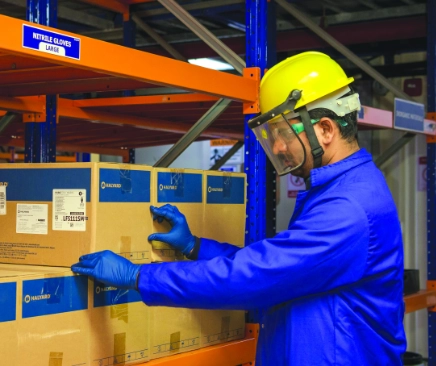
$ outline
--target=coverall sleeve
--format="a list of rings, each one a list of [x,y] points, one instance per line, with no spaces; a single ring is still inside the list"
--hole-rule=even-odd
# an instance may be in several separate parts
[[[260,241],[243,248],[228,256],[217,256],[208,260],[202,260],[143,265],[139,273],[138,289],[144,302],[149,305],[212,309],[244,309],[267,308],[294,299],[331,290],[341,286],[349,285],[362,278],[366,265],[369,240],[369,222],[365,212],[357,203],[346,197],[330,197],[327,201],[317,205],[298,219],[285,231],[273,238]]]
[[[226,243],[221,243],[214,240],[205,238],[200,238],[200,248],[197,260],[206,260],[214,258],[218,256],[223,256],[227,257],[232,256],[242,248]]]

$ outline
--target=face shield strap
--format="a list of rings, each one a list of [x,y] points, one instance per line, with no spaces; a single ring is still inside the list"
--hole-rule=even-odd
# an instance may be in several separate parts
[[[310,117],[306,107],[302,107],[302,108],[298,110],[300,116],[306,132],[308,138],[312,153],[314,162],[314,168],[321,168],[322,156],[324,152],[317,139],[313,125],[312,125]]]

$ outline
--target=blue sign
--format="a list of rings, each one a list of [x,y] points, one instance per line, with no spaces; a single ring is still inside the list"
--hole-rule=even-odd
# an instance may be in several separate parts
[[[50,31],[40,28],[23,24],[23,47],[43,52],[73,59],[80,60],[80,47],[81,43],[79,38],[73,37],[56,32]]]
[[[396,128],[413,131],[420,132],[424,132],[424,118],[425,114],[424,109],[424,105],[419,103],[403,100],[395,97],[394,120],[394,127]]]
[[[360,109],[358,112],[358,118],[360,119],[364,119],[364,109],[362,105]]]

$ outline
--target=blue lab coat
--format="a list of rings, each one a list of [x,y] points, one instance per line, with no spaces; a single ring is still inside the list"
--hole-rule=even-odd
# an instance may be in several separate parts
[[[212,309],[260,309],[260,331],[256,366],[272,366],[287,365],[296,366],[353,365],[390,366],[401,365],[401,354],[407,349],[402,321],[404,312],[403,290],[403,247],[399,220],[394,202],[382,174],[374,164],[370,154],[363,149],[341,161],[311,171],[311,188],[299,193],[288,229],[271,238],[240,248],[202,238],[197,261],[143,265],[141,269],[138,286],[143,300],[147,305],[155,305]]]

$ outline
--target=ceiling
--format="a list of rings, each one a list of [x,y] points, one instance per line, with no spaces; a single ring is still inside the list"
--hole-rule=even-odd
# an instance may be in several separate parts
[[[426,0],[300,0],[290,2],[360,57],[370,63],[380,56],[384,56],[385,65],[376,67],[385,77],[426,75],[426,61],[395,64],[394,56],[407,53],[426,52]],[[123,17],[113,5],[130,6],[130,12],[165,41],[185,59],[209,57],[217,57],[216,53],[160,4],[156,1],[143,2],[139,0],[92,0],[70,1],[58,0],[58,29],[118,44],[123,45]],[[181,136],[181,132],[162,131],[141,128],[133,125],[107,124],[103,120],[98,123],[63,117],[56,128],[58,145],[82,147],[77,151],[105,149],[126,149],[176,143]],[[69,88],[68,82],[57,83],[46,75],[37,81],[33,75],[31,83],[23,79],[27,77],[23,69],[21,82],[17,75],[11,80],[0,78],[0,96],[37,95],[43,93],[60,93],[61,98],[78,99],[117,97],[124,96],[123,89],[133,90],[132,95],[174,94],[182,92],[174,88],[160,88],[142,83],[125,83],[121,79],[110,88],[86,81],[78,82],[83,75],[75,75],[75,88]],[[199,22],[243,58],[245,51],[245,2],[240,0],[182,0],[177,2],[192,14]],[[278,61],[304,50],[322,50],[339,60],[350,76],[359,74],[362,81],[370,78],[354,66],[280,7],[276,5],[276,44]],[[188,129],[213,105],[214,101],[199,101],[187,103],[156,104],[96,107],[95,109],[123,115],[158,119],[185,125]],[[233,102],[227,110],[216,120],[211,128],[215,132],[204,135],[198,139],[208,139],[212,137],[237,138],[243,136],[244,122],[241,103]],[[0,132],[0,146],[24,146],[24,125],[18,115],[9,126]],[[156,54],[172,57],[166,50],[138,25],[136,29],[135,45],[137,49]],[[25,20],[27,0],[0,0],[0,14]],[[0,59],[0,72],[10,68],[10,62],[4,57]],[[27,65],[29,73],[36,65]]]

